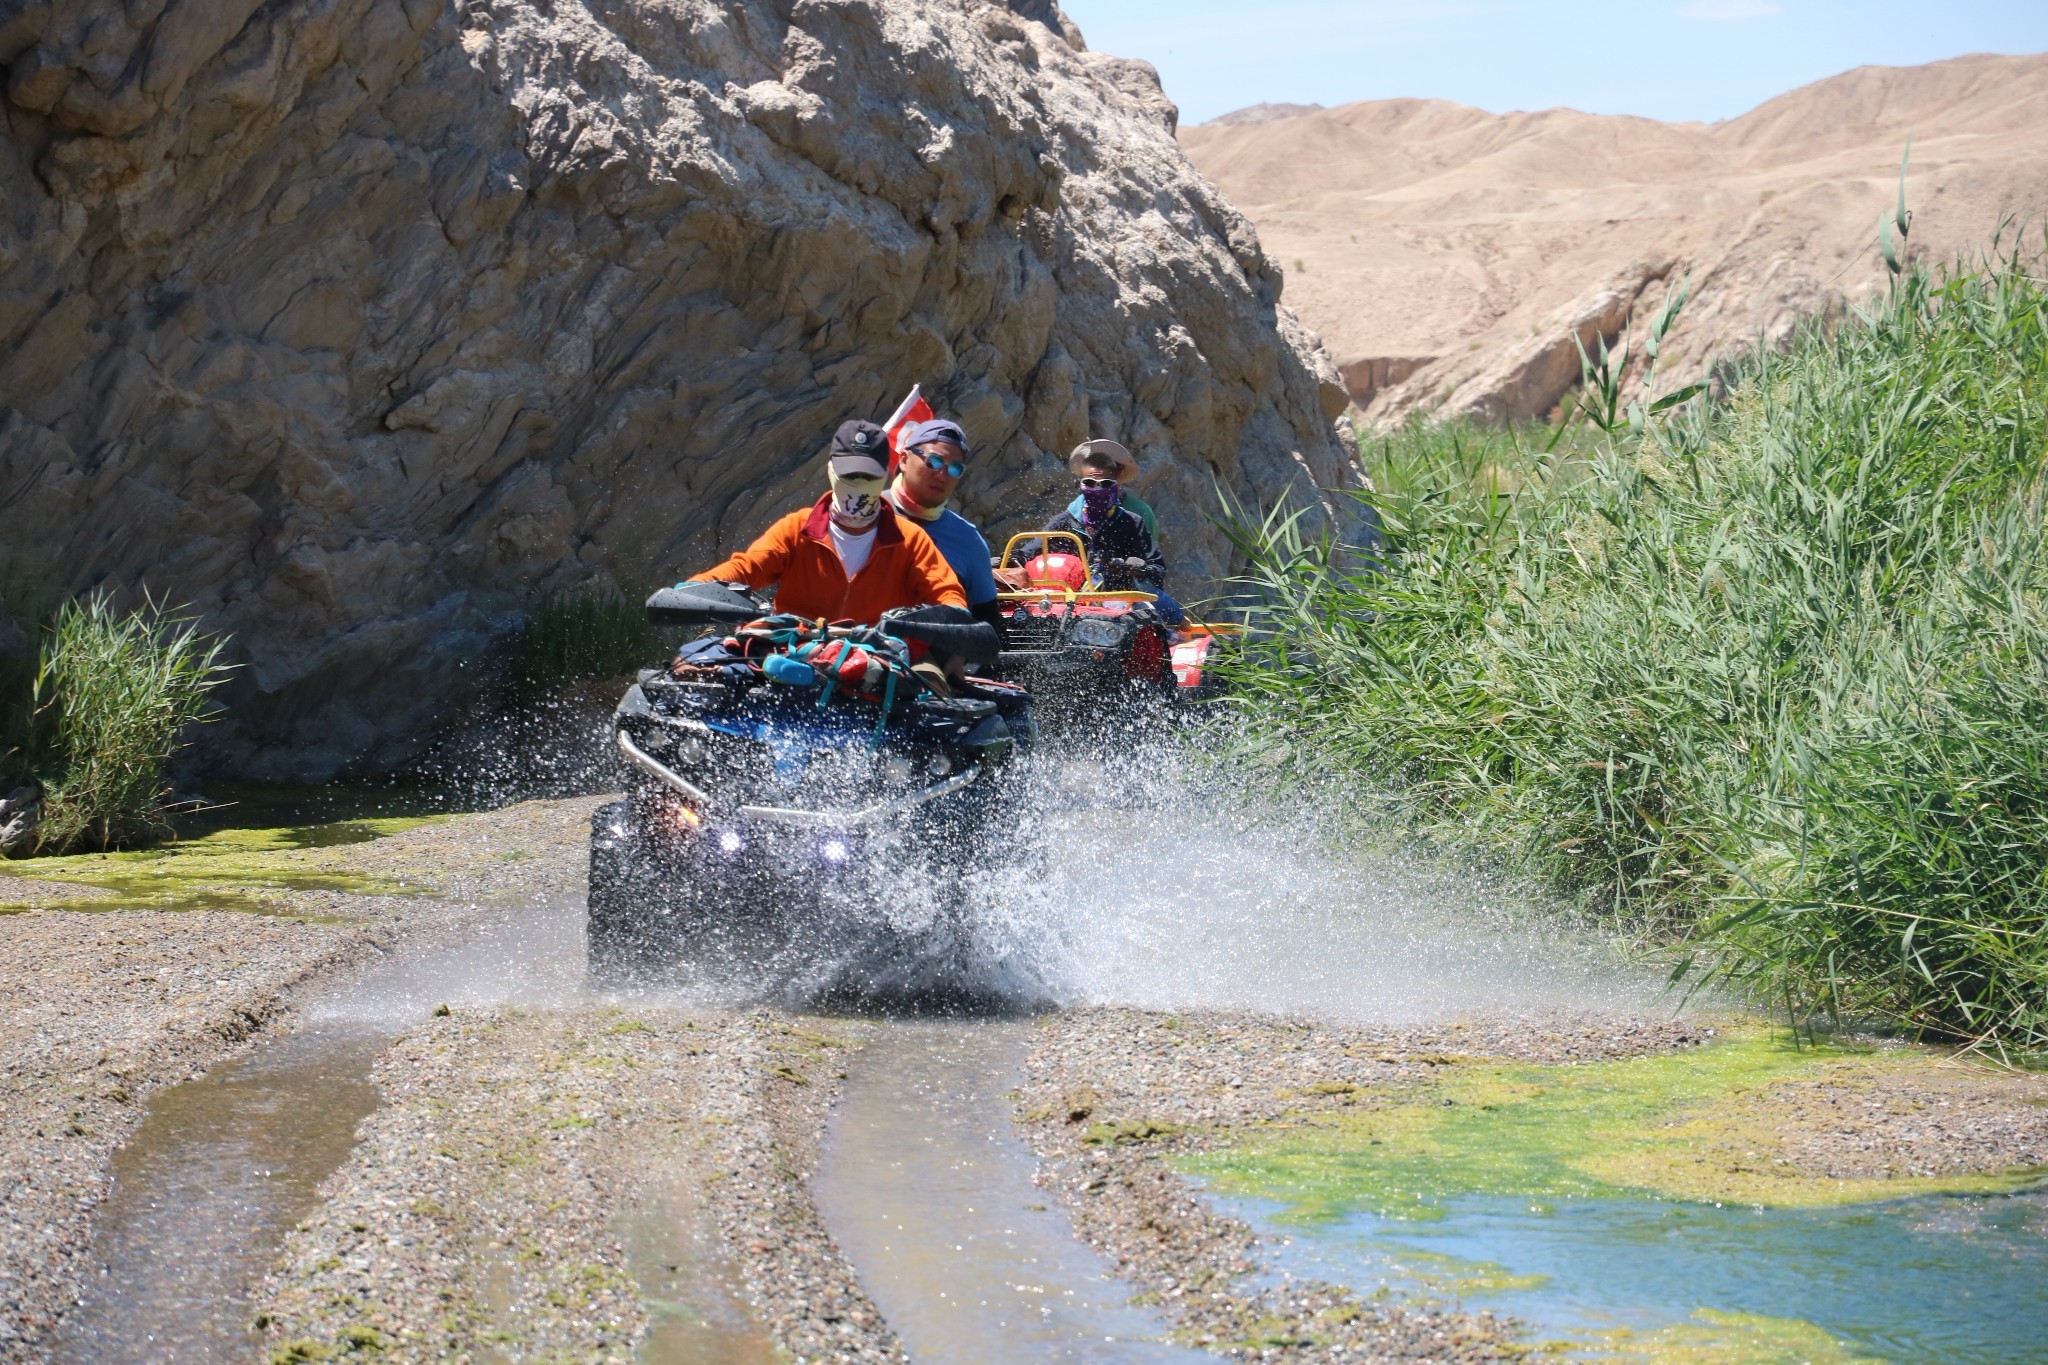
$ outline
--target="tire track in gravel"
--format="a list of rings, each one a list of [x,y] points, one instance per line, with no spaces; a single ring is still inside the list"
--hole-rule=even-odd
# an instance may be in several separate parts
[[[76,909],[79,888],[10,877],[7,886],[34,901],[39,887],[54,886],[63,898],[0,922],[0,1109],[8,1118],[0,1127],[0,1362],[44,1360],[59,1319],[100,1285],[104,1259],[93,1239],[112,1187],[114,1155],[144,1121],[156,1092],[195,1079],[297,1025],[307,1005],[382,960],[460,940],[497,906],[581,894],[589,800],[539,801],[431,824],[369,843],[319,851],[324,859],[365,874],[400,873],[425,889],[413,897],[278,891],[267,914],[207,910],[99,911]]]
[[[602,1006],[533,1012],[502,1008],[437,1017],[396,1043],[375,1070],[388,1102],[366,1122],[357,1150],[324,1187],[322,1207],[289,1236],[280,1268],[266,1281],[258,1310],[272,1361],[316,1360],[369,1351],[400,1359],[528,1359],[631,1360],[651,1318],[628,1258],[627,1219],[681,1183],[729,1255],[753,1320],[734,1322],[733,1305],[685,1296],[682,1311],[726,1329],[717,1338],[728,1359],[772,1359],[769,1342],[802,1359],[902,1361],[902,1352],[814,1213],[806,1187],[824,1114],[838,1086],[838,1056],[872,1030],[862,1022]],[[704,1229],[677,1228],[675,1247]]]

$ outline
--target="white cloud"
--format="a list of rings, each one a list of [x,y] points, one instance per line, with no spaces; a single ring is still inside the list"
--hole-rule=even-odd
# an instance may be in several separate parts
[[[1783,12],[1782,7],[1771,0],[1697,0],[1677,11],[1683,17],[1706,20],[1739,20],[1780,16]]]

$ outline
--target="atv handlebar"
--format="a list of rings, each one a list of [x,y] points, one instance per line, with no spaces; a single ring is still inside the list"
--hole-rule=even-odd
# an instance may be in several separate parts
[[[647,623],[657,626],[741,625],[761,617],[764,611],[742,584],[714,581],[690,581],[657,590],[646,601]]]
[[[970,663],[991,664],[996,662],[1001,650],[1001,638],[994,625],[976,619],[965,609],[941,605],[928,605],[886,613],[880,623],[880,630],[905,640],[922,642],[939,650],[959,656]]]

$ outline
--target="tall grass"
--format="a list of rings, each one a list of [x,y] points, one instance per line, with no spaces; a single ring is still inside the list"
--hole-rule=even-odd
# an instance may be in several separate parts
[[[82,847],[106,848],[150,842],[171,832],[164,811],[166,762],[187,726],[207,718],[209,692],[224,676],[221,639],[204,637],[193,622],[152,601],[133,613],[118,612],[105,594],[97,593],[59,608],[46,634],[32,690],[38,737],[36,759],[49,766],[40,774],[45,790],[35,847],[46,852]]]
[[[531,701],[560,683],[576,679],[620,677],[646,665],[655,646],[642,606],[615,593],[587,592],[559,592],[546,595],[531,610],[509,644],[507,679],[509,701]]]
[[[1281,517],[1236,525],[1265,627],[1235,666],[1247,710],[1274,733],[1313,738],[1316,764],[1400,794],[1407,816],[1440,836],[1477,843],[1573,893],[1590,912],[1689,943],[1697,968],[1781,1000],[1799,1013],[1889,1019],[1914,1030],[2030,1049],[2048,1046],[2048,554],[2042,524],[2048,409],[2048,296],[2016,253],[1972,270],[1902,271],[1881,303],[1738,366],[1718,407],[1695,402],[1662,415],[1609,400],[1577,452],[1546,450],[1524,434],[1418,427],[1366,448],[1388,546],[1382,567],[1358,568]]]

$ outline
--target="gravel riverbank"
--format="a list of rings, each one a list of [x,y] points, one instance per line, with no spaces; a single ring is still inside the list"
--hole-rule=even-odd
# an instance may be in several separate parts
[[[489,1011],[438,1018],[396,1044],[376,1070],[388,1101],[368,1122],[353,1157],[328,1183],[322,1208],[291,1235],[282,1267],[264,1288],[260,1318],[275,1361],[313,1360],[373,1349],[401,1359],[627,1361],[652,1324],[643,1281],[690,1261],[684,1302],[660,1307],[694,1320],[692,1340],[727,1361],[774,1360],[778,1349],[805,1360],[898,1361],[902,1354],[814,1214],[804,1184],[838,1079],[838,1059],[869,1026],[756,1014],[740,1017],[609,1007],[573,1012]],[[634,1219],[641,1209],[658,1209],[665,1224],[652,1238],[641,1228],[643,1264],[633,1265]],[[722,1282],[732,1289],[729,1302],[709,1302]]]
[[[1293,1022],[1263,1018],[1094,1010],[1042,1019],[1018,1103],[1019,1119],[1042,1158],[1044,1182],[1066,1206],[1080,1234],[1110,1258],[1123,1277],[1171,1314],[1180,1337],[1242,1358],[1516,1360],[1528,1353],[1512,1323],[1450,1307],[1405,1305],[1360,1296],[1343,1287],[1261,1279],[1257,1240],[1247,1226],[1212,1211],[1173,1168],[1175,1159],[1385,1106],[1429,1102],[1459,1067],[1495,1061],[1573,1065],[1680,1052],[1709,1041],[1711,1025],[1630,1018],[1528,1018],[1400,1030]],[[2048,1079],[1887,1044],[1842,1059],[1827,1076],[1741,1091],[1723,1119],[1743,1160],[1767,1144],[1785,1166],[1825,1179],[1976,1174],[2048,1164]]]
[[[875,1033],[872,1022],[580,996],[580,963],[561,958],[572,985],[541,1009],[464,1002],[429,1018],[433,995],[414,1004],[373,1071],[383,1100],[254,1295],[264,1350],[277,1362],[381,1353],[384,1359],[632,1359],[642,1342],[687,1342],[724,1360],[902,1361],[905,1353],[817,1216],[808,1185],[849,1055]],[[539,802],[427,824],[368,842],[307,850],[290,866],[405,886],[408,894],[266,891],[267,911],[84,909],[76,886],[9,876],[7,893],[57,904],[0,919],[0,1362],[37,1359],[37,1340],[93,1276],[92,1215],[108,1190],[109,1158],[142,1118],[148,1096],[290,1028],[304,1007],[392,952],[471,942],[510,908],[548,906],[557,931],[582,892],[589,800]],[[1175,1160],[1385,1107],[1433,1104],[1493,1061],[1573,1065],[1688,1054],[1711,1038],[1708,1024],[1620,1017],[1529,1017],[1400,1030],[1235,1015],[1087,1009],[1039,1020],[1016,1112],[1050,1195],[1140,1297],[1160,1305],[1181,1339],[1239,1358],[1497,1360],[1527,1355],[1517,1324],[1457,1307],[1265,1277],[1252,1229],[1212,1210],[1174,1168]],[[1835,1180],[1913,1180],[2048,1164],[2048,1079],[1880,1043],[1781,1082],[1733,1093],[1712,1143],[1767,1146],[1777,1166]]]
[[[1692,1026],[1632,1020],[1499,1021],[1483,1025],[1397,1030],[1317,1025],[1234,1015],[1171,1016],[1123,1010],[1088,1010],[1043,1018],[1018,1101],[1019,1117],[1043,1163],[1042,1179],[1065,1205],[1079,1234],[1110,1259],[1120,1276],[1167,1312],[1181,1339],[1240,1358],[1276,1359],[1496,1361],[1526,1357],[1513,1325],[1488,1315],[1367,1298],[1343,1286],[1262,1281],[1256,1239],[1244,1224],[1211,1211],[1169,1164],[1174,1157],[1229,1142],[1237,1132],[1303,1120],[1322,1110],[1357,1103],[1367,1090],[1390,1094],[1428,1085],[1431,1073],[1452,1058],[1485,1055],[1543,1061],[1593,1060],[1687,1047],[1702,1037]]]
[[[80,1291],[92,1272],[88,1250],[91,1212],[107,1195],[109,1158],[143,1117],[150,1092],[198,1074],[247,1045],[252,1035],[275,1027],[308,982],[369,959],[392,938],[387,924],[324,924],[227,912],[86,914],[51,912],[19,915],[0,922],[0,1157],[0,1359],[18,1358]]]
[[[421,826],[370,842],[270,855],[287,874],[302,868],[406,883],[417,894],[359,895],[336,891],[264,891],[265,913],[209,910],[97,910],[77,908],[108,898],[90,887],[5,874],[0,894],[32,908],[0,917],[0,1142],[0,1360],[34,1359],[34,1344],[95,1273],[89,1252],[92,1211],[107,1195],[110,1156],[141,1120],[152,1092],[199,1074],[289,1024],[293,1011],[330,982],[363,968],[402,943],[458,939],[486,904],[526,896],[580,894],[589,799],[531,803]]]

